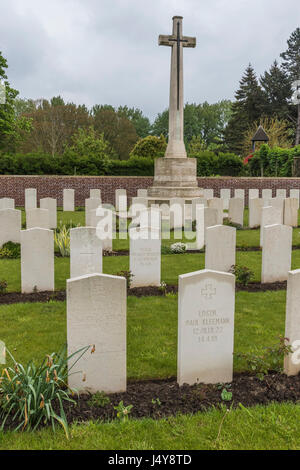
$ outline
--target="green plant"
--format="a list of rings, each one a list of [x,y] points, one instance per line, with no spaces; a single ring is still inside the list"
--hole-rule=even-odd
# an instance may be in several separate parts
[[[117,418],[121,421],[125,422],[128,418],[128,417],[131,412],[132,407],[133,409],[133,405],[131,405],[125,406],[123,402],[122,400],[118,405],[113,408],[117,411]]]
[[[0,293],[1,295],[6,293],[7,288],[8,284],[6,280],[0,280]]]
[[[267,375],[270,370],[277,372],[282,372],[283,368],[283,358],[292,352],[291,346],[287,344],[288,339],[280,335],[277,343],[270,347],[264,349],[264,351],[258,355],[256,351],[242,354],[243,353],[233,353],[238,358],[244,359],[247,364],[247,368],[254,372],[259,379],[263,380],[265,375]]]
[[[21,249],[20,244],[11,242],[8,242],[4,244],[0,250],[0,258],[4,258],[15,259],[20,258],[21,254]]]
[[[233,265],[230,270],[230,272],[236,276],[237,283],[242,284],[240,285],[246,286],[249,284],[250,280],[254,278],[254,273],[248,267],[244,266],[237,265]]]
[[[75,395],[75,390],[71,390],[67,385],[68,375],[70,371],[82,356],[86,353],[90,346],[81,349],[68,357],[66,353],[66,345],[59,354],[53,353],[46,358],[38,368],[32,361],[25,367],[21,364],[16,362],[14,358],[8,350],[7,351],[14,363],[14,367],[4,368],[0,382],[0,416],[2,423],[0,428],[2,431],[8,418],[11,417],[16,424],[15,430],[35,430],[42,422],[45,424],[50,422],[54,431],[55,429],[55,420],[63,427],[67,438],[69,438],[68,425],[63,406],[63,401],[77,403],[69,397]],[[68,364],[71,359],[79,355],[79,356],[68,370]],[[59,416],[55,410],[55,403],[59,406],[60,412]]]
[[[91,407],[104,407],[108,404],[110,403],[110,398],[103,392],[98,392],[93,395],[92,396],[88,402],[88,405]]]
[[[171,252],[175,254],[180,254],[185,253],[187,248],[186,244],[179,242],[172,244],[170,248],[171,248]]]
[[[159,289],[162,293],[165,297],[167,293],[167,283],[165,281],[161,281],[161,283],[159,287]]]
[[[134,276],[131,271],[123,270],[119,272],[118,271],[117,276],[124,277],[125,277],[127,284],[127,289],[130,289],[132,282]]]
[[[57,230],[54,234],[54,238],[56,247],[58,248],[60,253],[62,257],[69,257],[70,255],[70,229],[68,229],[65,225],[61,227],[59,233]]]
[[[155,398],[157,399],[153,399],[151,400],[152,404],[156,406],[157,404],[157,406],[161,406],[162,403],[161,402],[159,398]]]
[[[170,247],[165,245],[162,245],[161,250],[161,254],[167,255],[168,254],[172,254],[172,251]]]
[[[223,388],[221,395],[221,399],[224,401],[231,401],[232,399],[232,394],[233,396],[232,392],[229,391],[225,388]]]

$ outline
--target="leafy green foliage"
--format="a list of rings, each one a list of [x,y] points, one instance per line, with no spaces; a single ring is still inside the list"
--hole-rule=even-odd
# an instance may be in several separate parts
[[[21,248],[20,244],[11,242],[6,242],[0,249],[0,258],[16,259],[21,257]]]
[[[55,245],[58,249],[62,257],[69,257],[70,255],[70,229],[65,226],[61,226],[60,231],[55,231],[54,236]]]
[[[217,175],[228,176],[240,176],[244,170],[244,166],[241,158],[234,154],[230,153],[219,153],[218,155],[211,151],[205,151],[188,155],[188,156],[197,158],[197,176],[213,176]]]
[[[254,276],[254,273],[246,266],[235,265],[231,267],[230,272],[236,276],[236,280],[238,284],[240,284],[246,287]]]
[[[165,138],[162,134],[160,137],[152,136],[148,136],[144,138],[139,140],[134,147],[130,154],[130,157],[137,157],[150,158],[154,159],[159,157],[163,157],[165,153],[167,147],[167,143]]]
[[[0,295],[3,294],[5,294],[7,289],[8,284],[6,280],[0,280]]]
[[[263,353],[259,354],[254,350],[248,353],[234,353],[235,356],[246,361],[247,368],[256,373],[257,377],[261,380],[263,380],[265,375],[267,375],[269,371],[282,372],[283,368],[283,361],[285,356],[289,355],[292,351],[291,346],[287,344],[289,340],[286,338],[280,335],[278,342],[270,347],[264,348]]]
[[[133,407],[133,405],[131,405],[125,406],[123,402],[122,400],[118,405],[113,408],[117,411],[117,417],[120,421],[124,422],[128,420],[129,415]]]
[[[292,148],[281,148],[277,147],[271,148],[267,145],[263,145],[255,155],[249,161],[248,165],[251,176],[260,176],[262,171],[264,176],[278,176],[285,177],[292,176],[293,166],[293,160],[295,156],[300,156],[300,145]]]
[[[3,429],[8,418],[11,417],[15,423],[15,430],[34,430],[42,423],[51,423],[54,430],[54,425],[56,421],[63,427],[67,437],[69,438],[68,425],[63,406],[63,401],[76,402],[70,398],[70,392],[73,396],[75,392],[67,387],[68,374],[81,357],[89,350],[88,346],[67,357],[65,347],[60,354],[53,353],[44,360],[40,366],[36,366],[32,361],[26,367],[16,362],[11,354],[7,351],[14,363],[14,367],[9,367],[3,371],[0,381],[0,407],[1,429]],[[76,356],[78,356],[72,366],[68,368],[68,362]],[[58,415],[55,409],[57,403],[60,410]]]
[[[127,285],[127,289],[130,289],[132,282],[134,276],[131,271],[123,270],[119,272],[118,271],[117,276],[124,277],[126,280]]]
[[[108,404],[110,403],[110,398],[103,392],[96,392],[96,393],[92,395],[88,402],[88,405],[91,407],[96,407],[100,408],[104,407]]]

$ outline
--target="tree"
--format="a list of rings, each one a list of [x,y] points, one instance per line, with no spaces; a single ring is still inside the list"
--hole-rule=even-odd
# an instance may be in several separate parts
[[[238,154],[242,154],[243,142],[245,133],[250,125],[258,119],[259,119],[262,114],[263,108],[265,104],[265,98],[259,84],[253,68],[250,63],[240,81],[240,86],[235,95],[235,101],[232,105],[232,114],[224,133],[225,137],[225,141],[231,151]]]
[[[266,71],[263,76],[260,77],[260,82],[265,98],[263,104],[263,114],[270,117],[277,117],[280,119],[286,119],[289,112],[289,102],[292,92],[291,87],[291,83],[285,70],[279,66],[276,59],[268,71]]]
[[[160,137],[152,136],[148,136],[144,138],[139,140],[134,147],[130,154],[130,157],[137,157],[152,158],[152,159],[165,156],[164,155],[167,147],[167,143],[165,138],[162,134]]]
[[[95,105],[92,110],[93,121],[95,130],[100,133],[103,133],[104,137],[110,144],[113,156],[122,160],[128,159],[130,152],[138,139],[138,137],[134,126],[130,120],[123,116],[120,116],[112,107],[105,105],[103,106]]]
[[[5,148],[9,140],[13,139],[15,135],[16,129],[15,115],[14,106],[14,101],[18,94],[18,91],[10,87],[6,73],[8,66],[7,62],[0,50],[0,85],[3,91],[3,97],[5,102],[0,104],[0,150]]]
[[[286,72],[291,84],[295,81],[300,79],[300,28],[298,27],[291,35],[287,42],[287,50],[279,55],[283,59],[282,66],[283,70]],[[298,145],[300,142],[300,103],[298,103],[297,108],[297,114],[296,134],[295,145]]]
[[[143,138],[147,137],[150,133],[151,129],[151,125],[149,119],[145,116],[143,114],[141,110],[137,108],[129,108],[126,106],[120,106],[117,111],[119,115],[124,117],[128,119],[132,123],[135,128],[138,137]]]
[[[216,141],[222,138],[224,129],[227,123],[231,113],[231,102],[228,100],[222,100],[217,103],[211,104],[205,102],[201,104],[189,103],[186,104],[184,110],[184,138],[187,146],[194,136],[199,136],[207,146]],[[152,127],[152,133],[155,135],[159,135],[163,134],[167,139],[168,135],[168,122],[169,114],[167,109],[162,113],[157,115]]]
[[[54,97],[50,102],[46,100],[37,100],[34,104],[34,109],[29,112],[26,112],[22,115],[32,120],[32,130],[27,139],[24,135],[24,140],[19,149],[25,153],[35,151],[41,151],[45,153],[49,153],[53,156],[57,154],[62,155],[66,146],[71,144],[73,135],[77,132],[79,128],[88,128],[91,124],[91,118],[88,109],[83,105],[77,106],[72,103],[65,104],[63,100],[59,97]]]

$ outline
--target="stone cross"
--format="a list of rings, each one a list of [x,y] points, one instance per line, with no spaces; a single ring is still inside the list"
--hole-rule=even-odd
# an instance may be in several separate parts
[[[172,46],[171,61],[170,99],[169,112],[169,140],[166,152],[165,157],[173,157],[182,158],[187,156],[186,153],[183,137],[183,109],[184,105],[183,100],[183,57],[182,48],[187,47],[194,48],[196,45],[196,38],[184,36],[182,34],[182,16],[173,16],[173,30],[172,35],[159,35],[159,45]]]

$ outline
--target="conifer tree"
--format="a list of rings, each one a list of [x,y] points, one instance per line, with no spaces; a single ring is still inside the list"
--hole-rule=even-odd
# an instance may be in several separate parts
[[[263,114],[270,117],[276,117],[280,119],[286,119],[289,112],[289,103],[292,93],[291,84],[287,74],[278,64],[279,63],[275,60],[271,66],[269,71],[266,71],[263,76],[260,77],[260,82],[265,98],[263,108]]]

